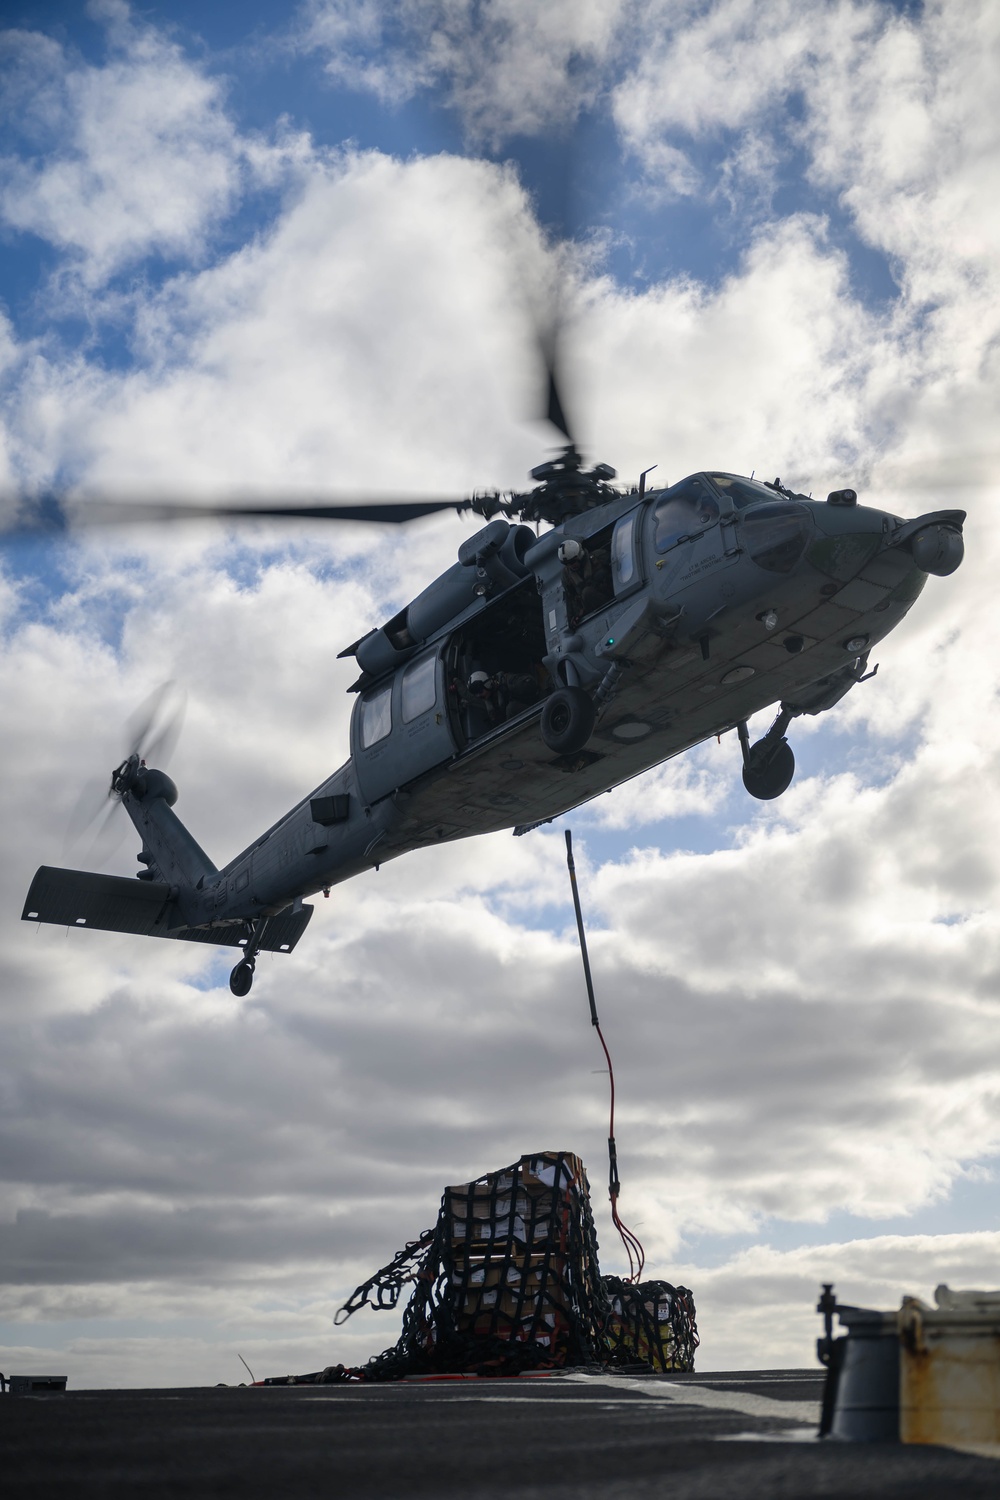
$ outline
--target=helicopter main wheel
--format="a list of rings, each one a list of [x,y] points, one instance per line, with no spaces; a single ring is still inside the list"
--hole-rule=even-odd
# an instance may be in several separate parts
[[[744,767],[742,775],[745,788],[752,797],[761,800],[773,800],[785,791],[793,778],[795,767],[794,755],[788,742],[782,739],[773,753],[761,764],[755,764],[754,751],[759,748],[754,746],[750,753],[751,764]]]
[[[229,982],[231,991],[235,996],[242,998],[249,993],[252,986],[255,968],[253,961],[248,959],[243,959],[232,969]]]
[[[573,686],[558,689],[546,700],[541,719],[541,735],[548,748],[558,755],[572,754],[582,749],[591,737],[596,720],[596,711],[593,701],[583,689]]]

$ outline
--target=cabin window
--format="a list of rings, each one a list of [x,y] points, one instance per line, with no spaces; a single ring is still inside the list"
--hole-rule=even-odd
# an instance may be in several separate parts
[[[362,748],[366,749],[388,736],[392,727],[391,710],[392,682],[376,690],[363,700],[362,707],[361,740]]]
[[[635,543],[636,527],[636,514],[632,513],[619,521],[614,531],[612,545],[612,567],[615,592],[620,593],[627,589],[636,581],[638,572]]]
[[[718,521],[720,513],[719,501],[712,495],[706,482],[698,478],[688,480],[665,492],[655,508],[655,547],[657,552],[664,552],[681,541],[697,535]]]
[[[433,708],[436,698],[436,677],[437,657],[434,653],[412,663],[405,668],[402,679],[401,698],[402,721],[408,723]]]
[[[762,568],[779,573],[790,572],[802,555],[812,531],[811,518],[806,508],[793,502],[784,501],[759,505],[744,512],[742,519],[744,543],[751,558]]]

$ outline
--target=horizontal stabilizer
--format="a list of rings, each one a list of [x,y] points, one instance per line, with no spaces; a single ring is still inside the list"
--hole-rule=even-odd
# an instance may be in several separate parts
[[[288,911],[269,918],[259,946],[259,952],[290,952],[302,936],[313,914],[313,906],[304,904],[296,913]],[[246,934],[243,922],[233,922],[202,928],[184,927],[162,935],[197,942],[229,946],[240,946]]]
[[[43,866],[35,873],[22,914],[22,920],[239,947],[247,932],[242,921],[204,928],[186,927],[167,884]],[[292,951],[308,924],[314,908],[304,905],[297,913],[287,912],[269,919],[259,945],[262,951]]]

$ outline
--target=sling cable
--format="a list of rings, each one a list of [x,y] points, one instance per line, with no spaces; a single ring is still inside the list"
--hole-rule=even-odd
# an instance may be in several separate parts
[[[573,855],[571,830],[565,832],[568,866],[592,1024],[596,1031],[607,1061],[610,1086],[610,1118],[608,1144],[609,1156],[609,1193],[612,1221],[624,1244],[631,1272],[626,1280],[634,1284],[641,1279],[645,1261],[644,1249],[637,1236],[621,1220],[618,1211],[618,1202],[621,1186],[618,1170],[615,1134],[615,1083],[611,1056],[601,1029],[597,1012],[585,930]]]

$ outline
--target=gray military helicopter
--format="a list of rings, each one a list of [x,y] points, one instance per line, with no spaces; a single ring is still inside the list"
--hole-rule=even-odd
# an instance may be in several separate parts
[[[868,678],[871,649],[901,622],[931,574],[947,577],[963,560],[963,510],[939,510],[908,520],[860,504],[847,487],[819,502],[782,486],[709,470],[662,488],[615,488],[609,465],[585,468],[566,419],[550,365],[547,415],[567,441],[559,456],[531,471],[531,491],[453,501],[323,506],[145,507],[135,513],[148,520],[205,515],[403,521],[444,509],[472,509],[488,523],[459,546],[457,561],[388,621],[345,648],[359,667],[347,762],[219,871],[173,812],[178,790],[139,742],[112,773],[110,795],[121,803],[141,838],[139,879],[41,866],[32,882],[22,915],[27,920],[224,945],[243,949],[229,982],[235,996],[249,993],[259,952],[294,950],[313,913],[304,898],[415,849],[508,828],[521,835],[714,735],[737,730],[745,789],[755,798],[774,799],[789,786],[795,767],[786,732],[794,717],[823,713]],[[751,746],[746,721],[773,703],[780,707],[767,733]]]

